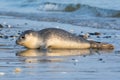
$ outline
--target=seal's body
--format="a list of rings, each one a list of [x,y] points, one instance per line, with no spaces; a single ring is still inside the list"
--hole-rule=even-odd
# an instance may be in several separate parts
[[[28,30],[24,32],[20,36],[17,40],[16,43],[20,45],[25,46],[25,47],[34,49],[37,48],[45,48],[60,49],[82,49],[97,48],[101,49],[105,48],[109,48],[113,49],[114,48],[113,45],[105,43],[101,43],[93,41],[89,41],[82,37],[79,37],[73,34],[61,29],[53,28],[48,28],[38,31]]]

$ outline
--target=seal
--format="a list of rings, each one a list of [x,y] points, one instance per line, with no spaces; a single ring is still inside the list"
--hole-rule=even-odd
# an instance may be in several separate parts
[[[98,42],[94,41],[90,41],[82,37],[78,36],[75,35],[62,29],[54,28],[45,28],[47,29],[43,29],[39,31],[29,30],[26,31],[22,33],[16,41],[17,44],[23,46],[27,48],[34,49],[40,48],[41,49],[50,49],[48,48],[53,49],[88,49],[92,48],[99,49],[114,49],[114,46],[111,44]]]

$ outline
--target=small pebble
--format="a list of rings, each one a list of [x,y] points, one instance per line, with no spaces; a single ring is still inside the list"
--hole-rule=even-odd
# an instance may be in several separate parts
[[[101,33],[97,32],[95,32],[95,35],[101,35]]]
[[[97,32],[93,32],[95,33],[88,33],[91,35],[101,35],[101,33]]]
[[[28,23],[25,23],[25,25],[28,25]]]
[[[102,61],[104,59],[100,58],[99,61]]]
[[[71,59],[74,60],[76,62],[80,61],[76,59]]]
[[[8,28],[11,28],[12,26],[8,24],[4,25]]]
[[[2,34],[1,36],[0,34],[0,38],[3,38]]]
[[[0,72],[0,76],[2,76],[6,74],[4,72]]]
[[[20,26],[18,23],[17,26]]]
[[[100,36],[97,36],[97,38],[100,38]]]
[[[83,33],[83,31],[80,32]]]
[[[104,36],[106,37],[102,37],[105,38],[111,38],[111,36]]]
[[[8,36],[4,36],[4,39],[8,39]]]
[[[86,57],[86,55],[83,55],[83,57]]]
[[[8,24],[8,28],[11,28],[13,26],[9,25]]]
[[[19,36],[15,35],[17,36],[15,36],[11,35],[10,37],[14,39]]]
[[[16,72],[17,73],[23,71],[19,68],[15,68],[14,72]]]
[[[3,25],[0,24],[0,28],[3,28]]]

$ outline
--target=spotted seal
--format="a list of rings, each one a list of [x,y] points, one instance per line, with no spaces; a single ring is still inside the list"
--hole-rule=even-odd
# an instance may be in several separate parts
[[[34,49],[39,48],[48,49],[46,48],[57,49],[87,49],[91,48],[100,49],[112,49],[115,47],[111,44],[105,43],[93,41],[90,41],[82,37],[78,36],[75,35],[69,32],[62,29],[54,28],[45,28],[47,29],[43,29],[39,31],[29,30],[26,31],[22,33],[16,41],[17,44],[23,46],[27,48]]]

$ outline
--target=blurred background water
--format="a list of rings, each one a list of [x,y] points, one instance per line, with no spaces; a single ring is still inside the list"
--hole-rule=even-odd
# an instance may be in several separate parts
[[[120,13],[120,4],[119,6],[120,1],[118,0],[101,0],[103,1],[95,0],[91,0],[93,1],[87,0],[70,0],[72,1],[66,0],[59,0],[61,1],[55,0],[18,0],[0,0],[1,5],[0,6],[0,15],[9,16],[11,16],[23,18],[32,20],[43,21],[57,22],[64,23],[72,24],[76,25],[92,27],[115,29],[120,29],[120,27],[117,25],[120,25],[120,19],[119,21]]]

